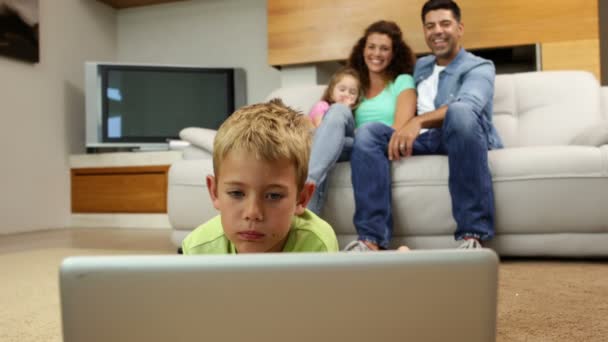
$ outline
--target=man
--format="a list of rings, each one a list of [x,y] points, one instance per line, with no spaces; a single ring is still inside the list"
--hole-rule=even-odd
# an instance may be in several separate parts
[[[481,248],[481,241],[491,239],[494,235],[494,202],[491,176],[488,165],[488,149],[502,148],[502,143],[492,122],[495,69],[492,62],[473,55],[462,48],[461,43],[464,27],[458,5],[453,0],[428,0],[422,8],[423,29],[426,42],[432,54],[417,61],[414,74],[418,96],[417,114],[400,127],[386,134],[386,128],[367,132],[377,137],[355,143],[351,157],[352,175],[356,206],[354,221],[361,241],[349,244],[350,250],[362,250],[387,248],[392,234],[392,210],[390,200],[390,182],[377,182],[390,176],[389,162],[414,155],[435,154],[447,155],[449,163],[449,188],[452,199],[452,210],[457,226],[454,239],[462,241],[460,248],[474,249]]]

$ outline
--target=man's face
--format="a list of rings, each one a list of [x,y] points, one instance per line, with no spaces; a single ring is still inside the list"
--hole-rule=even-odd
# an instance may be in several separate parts
[[[268,161],[258,160],[253,153],[242,151],[232,151],[223,160],[217,178],[207,176],[207,183],[214,207],[221,212],[221,220],[224,231],[227,237],[235,246],[238,253],[278,252],[282,250],[290,229],[293,216],[304,212],[306,200],[302,204],[302,199],[296,185],[296,175],[294,163],[288,160]]]
[[[446,65],[454,59],[458,53],[460,48],[460,41],[464,31],[464,27],[462,23],[456,21],[451,10],[443,9],[428,11],[425,17],[423,28],[426,42],[428,46],[437,59],[437,64],[442,65]]]

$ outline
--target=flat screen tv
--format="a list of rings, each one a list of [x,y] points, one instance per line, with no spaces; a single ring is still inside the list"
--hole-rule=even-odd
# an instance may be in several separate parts
[[[246,104],[246,84],[244,70],[237,68],[209,68],[190,66],[130,64],[93,62],[85,62],[86,143],[86,147],[88,152],[110,149],[144,150],[149,149],[168,149],[168,140],[177,139],[181,129],[188,127],[197,127],[217,129],[226,118],[236,109]]]

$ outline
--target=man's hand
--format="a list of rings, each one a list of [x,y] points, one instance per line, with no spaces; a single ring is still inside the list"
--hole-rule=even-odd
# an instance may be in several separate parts
[[[411,119],[404,125],[400,128],[396,129],[391,137],[388,147],[388,157],[390,161],[400,160],[402,156],[407,157],[411,156],[413,151],[413,143],[420,133],[421,125],[415,117]]]

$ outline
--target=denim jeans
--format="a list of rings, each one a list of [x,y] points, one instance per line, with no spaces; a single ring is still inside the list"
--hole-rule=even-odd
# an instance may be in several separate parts
[[[467,104],[460,102],[450,104],[441,128],[430,130],[420,135],[414,142],[413,155],[438,154],[447,155],[449,163],[449,188],[452,200],[452,212],[458,228],[453,236],[458,240],[468,237],[474,237],[483,240],[491,239],[494,235],[494,206],[492,182],[488,164],[488,143],[481,117],[475,114]],[[394,129],[381,123],[369,123],[358,128],[351,156],[352,179],[356,204],[354,222],[360,240],[372,242],[383,248],[388,248],[392,235],[392,220],[390,164],[387,155],[387,148]]]
[[[354,138],[354,129],[355,125],[353,115],[351,109],[345,105],[337,103],[332,104],[324,116],[320,125],[314,133],[310,159],[308,177],[307,181],[313,182],[317,185],[315,191],[308,205],[308,209],[319,215],[323,206],[325,199],[325,192],[327,184],[326,179],[329,172],[337,162],[349,160],[352,149]]]

